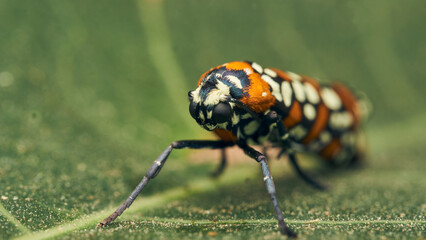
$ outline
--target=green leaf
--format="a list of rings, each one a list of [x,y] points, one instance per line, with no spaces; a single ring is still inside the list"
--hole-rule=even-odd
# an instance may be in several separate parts
[[[367,93],[376,109],[371,120],[366,126],[370,154],[363,169],[333,170],[322,165],[318,158],[302,155],[302,166],[317,178],[332,188],[322,193],[308,186],[292,172],[285,159],[270,162],[279,200],[286,220],[302,239],[425,238],[425,192],[424,163],[426,135],[424,102],[425,76],[426,48],[423,28],[424,2],[412,1],[401,4],[396,1],[362,1],[358,4],[334,0],[325,2],[253,1],[189,1],[87,2],[83,1],[1,1],[0,7],[0,239],[160,238],[164,239],[193,238],[236,239],[281,238],[271,203],[264,187],[260,168],[253,160],[237,161],[242,155],[232,155],[231,164],[218,180],[209,177],[219,159],[203,151],[203,162],[191,155],[193,151],[174,151],[161,173],[147,187],[130,208],[111,225],[101,229],[95,227],[99,221],[110,214],[128,195],[140,180],[154,159],[175,139],[212,139],[211,135],[198,128],[188,113],[186,92],[195,88],[199,76],[211,67],[233,60],[254,60],[261,64],[325,79],[339,79]]]

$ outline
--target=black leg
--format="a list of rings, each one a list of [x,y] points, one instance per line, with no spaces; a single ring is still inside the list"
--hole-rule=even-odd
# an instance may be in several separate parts
[[[302,171],[297,161],[297,158],[295,154],[294,153],[290,153],[289,155],[289,159],[291,164],[294,168],[299,176],[300,177],[306,182],[317,189],[322,190],[326,190],[327,188],[326,186],[320,183],[312,178],[308,175]]]
[[[223,172],[226,166],[227,162],[226,157],[226,152],[224,147],[222,150],[221,148],[221,161],[219,166],[215,171],[211,173],[211,177],[216,178],[220,176]]]
[[[209,148],[214,149],[223,148],[235,145],[236,144],[232,142],[216,141],[211,141],[191,140],[186,141],[178,141],[174,142],[169,146],[166,149],[154,162],[146,173],[142,180],[122,205],[114,212],[108,217],[101,221],[97,226],[100,227],[104,226],[115,220],[119,216],[130,206],[138,195],[148,183],[152,179],[158,174],[166,161],[169,155],[173,149],[192,148],[192,149]]]
[[[278,124],[277,125],[278,133],[280,138],[281,138],[283,148],[281,152],[279,153],[278,158],[283,154],[287,152],[286,150],[291,149],[290,141],[289,137],[288,132],[286,128],[281,120],[280,116],[274,111],[270,111],[269,113],[265,115],[266,119],[268,119],[269,122]],[[298,164],[297,159],[294,152],[293,151],[289,151],[288,153],[290,161],[297,173],[303,180],[312,186],[320,190],[326,190],[327,188],[325,185],[321,184],[302,171],[299,165]]]
[[[276,192],[274,183],[271,175],[269,169],[265,155],[262,154],[246,144],[247,143],[239,142],[238,144],[244,151],[247,155],[254,159],[261,164],[261,167],[264,178],[265,185],[272,202],[274,208],[276,213],[281,233],[290,237],[296,237],[297,235],[288,228],[286,224],[276,196]]]

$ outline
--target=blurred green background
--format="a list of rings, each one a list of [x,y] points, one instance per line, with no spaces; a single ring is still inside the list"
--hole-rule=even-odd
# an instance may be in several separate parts
[[[274,163],[278,195],[290,225],[307,238],[359,238],[372,237],[425,238],[425,166],[426,78],[426,3],[420,0],[300,1],[153,1],[8,1],[0,0],[0,239],[35,237],[30,233],[48,229],[50,233],[61,238],[114,238],[118,237],[137,238],[144,236],[156,238],[201,238],[209,236],[219,238],[278,238],[273,212],[256,163],[231,166],[213,191],[189,191],[194,181],[205,181],[219,159],[212,158],[207,164],[187,161],[189,151],[174,152],[163,171],[145,190],[143,196],[159,196],[153,208],[132,212],[105,230],[93,230],[97,221],[104,217],[126,197],[158,154],[173,140],[212,138],[209,134],[197,126],[188,113],[187,91],[194,89],[199,76],[211,67],[234,60],[253,60],[265,67],[270,66],[311,76],[323,81],[338,80],[366,93],[374,105],[374,113],[367,125],[371,155],[364,170],[332,173],[322,169],[318,177],[334,187],[328,192],[322,193],[312,189],[297,178],[283,161]],[[72,229],[62,231],[60,227],[87,214],[88,218]],[[162,193],[180,188],[180,197],[167,196]],[[252,224],[248,222],[225,222],[238,219],[266,221]],[[318,219],[317,224],[297,223]],[[212,223],[211,219],[221,219],[224,223]],[[155,217],[165,218],[161,221],[151,222]],[[102,214],[92,215],[106,209]]]

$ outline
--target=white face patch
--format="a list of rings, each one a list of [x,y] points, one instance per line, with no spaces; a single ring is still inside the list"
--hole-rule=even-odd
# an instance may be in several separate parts
[[[207,118],[210,119],[212,118],[212,111],[207,111]]]
[[[220,101],[224,101],[230,93],[230,87],[224,84],[223,82],[219,81],[218,81],[216,85],[216,88],[218,89],[214,89],[210,90],[204,102],[203,101],[204,106],[213,105],[215,105],[219,103]]]
[[[237,87],[237,88],[242,89],[242,87],[240,79],[236,78],[238,77],[232,76],[226,76],[226,79]]]
[[[309,83],[307,82],[303,85],[305,85],[305,90],[308,101],[312,103],[312,104],[316,104],[319,103],[320,99],[317,90]]]
[[[330,115],[330,121],[329,119],[330,127],[332,128],[340,130],[349,128],[351,125],[353,121],[353,119],[352,115],[348,112],[344,111],[346,112],[335,112]]]
[[[252,65],[253,69],[254,69],[260,74],[264,73],[263,72],[263,69],[260,65],[255,62],[253,62]]]
[[[228,122],[224,122],[226,123],[217,124],[216,127],[217,128],[219,128],[226,129],[228,125]]]
[[[268,68],[265,68],[264,71],[264,73],[272,77],[277,77],[277,73],[274,71]]]
[[[216,88],[224,95],[229,95],[230,93],[230,87],[222,82],[223,81],[218,81],[216,84]]]
[[[325,104],[329,109],[334,110],[338,110],[341,108],[342,104],[341,100],[340,99],[336,92],[329,88],[323,88],[321,91],[321,95]]]
[[[294,91],[296,99],[300,102],[304,102],[306,99],[304,88],[301,82],[297,80],[293,80],[295,81],[292,81],[292,84]]]
[[[290,107],[292,98],[293,91],[289,82],[285,81],[284,80],[281,84],[281,89],[284,102],[284,103],[286,107]]]
[[[204,122],[205,120],[205,119],[204,115],[202,111],[201,112],[200,110],[199,115],[200,120]]]
[[[215,125],[209,124],[204,124],[203,126],[207,128],[207,129],[211,131],[215,129],[217,127]]]
[[[251,135],[255,133],[259,126],[259,122],[255,120],[254,120],[250,122],[244,127],[244,131],[245,135]]]
[[[316,110],[313,105],[309,104],[305,104],[303,110],[304,114],[307,119],[311,121],[315,119],[316,115]]]
[[[201,102],[201,98],[199,94],[201,88],[200,85],[197,89],[191,92],[193,98],[193,102],[195,103],[199,103]]]
[[[204,106],[213,105],[215,105],[219,103],[223,95],[223,94],[220,90],[216,89],[212,89],[208,94],[204,102],[203,101]]]
[[[273,80],[270,76],[266,75],[261,75],[262,79],[267,82],[270,87],[271,85],[272,90],[272,94],[277,100],[281,102],[283,101],[282,96],[280,92],[280,87],[278,83]]]

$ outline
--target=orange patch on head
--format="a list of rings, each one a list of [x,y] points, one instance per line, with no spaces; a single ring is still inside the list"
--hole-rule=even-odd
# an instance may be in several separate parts
[[[215,129],[214,131],[216,135],[218,135],[221,140],[228,142],[236,142],[237,140],[237,138],[231,131],[223,129]]]
[[[242,70],[246,68],[248,68],[252,70],[253,72],[253,70],[250,64],[246,62],[239,61],[235,61],[235,62],[226,63],[225,66],[228,70]]]
[[[245,96],[239,100],[248,106],[256,113],[260,113],[265,111],[275,104],[276,99],[272,94],[270,90],[270,86],[262,79],[258,73],[253,73],[249,75],[250,85],[244,88]]]
[[[325,129],[328,123],[329,111],[327,107],[323,104],[320,104],[317,109],[317,117],[311,129],[307,135],[302,141],[303,144],[308,144],[313,140],[318,137],[321,132]]]
[[[201,77],[200,77],[198,82],[197,85],[198,87],[200,85],[202,81],[205,77],[207,74],[208,73],[212,70],[210,70],[206,72],[201,75]]]
[[[332,160],[335,155],[340,151],[342,146],[341,142],[339,138],[333,138],[331,142],[324,148],[319,152],[319,155],[325,159],[328,160]]]
[[[299,123],[302,119],[302,113],[300,104],[296,101],[295,101],[292,106],[288,115],[284,120],[283,118],[283,122],[287,129],[289,129]]]
[[[338,95],[340,98],[345,108],[350,112],[354,119],[354,123],[353,128],[357,128],[358,127],[362,117],[361,114],[356,97],[354,95],[347,87],[340,83],[336,83],[332,85],[332,87]]]

